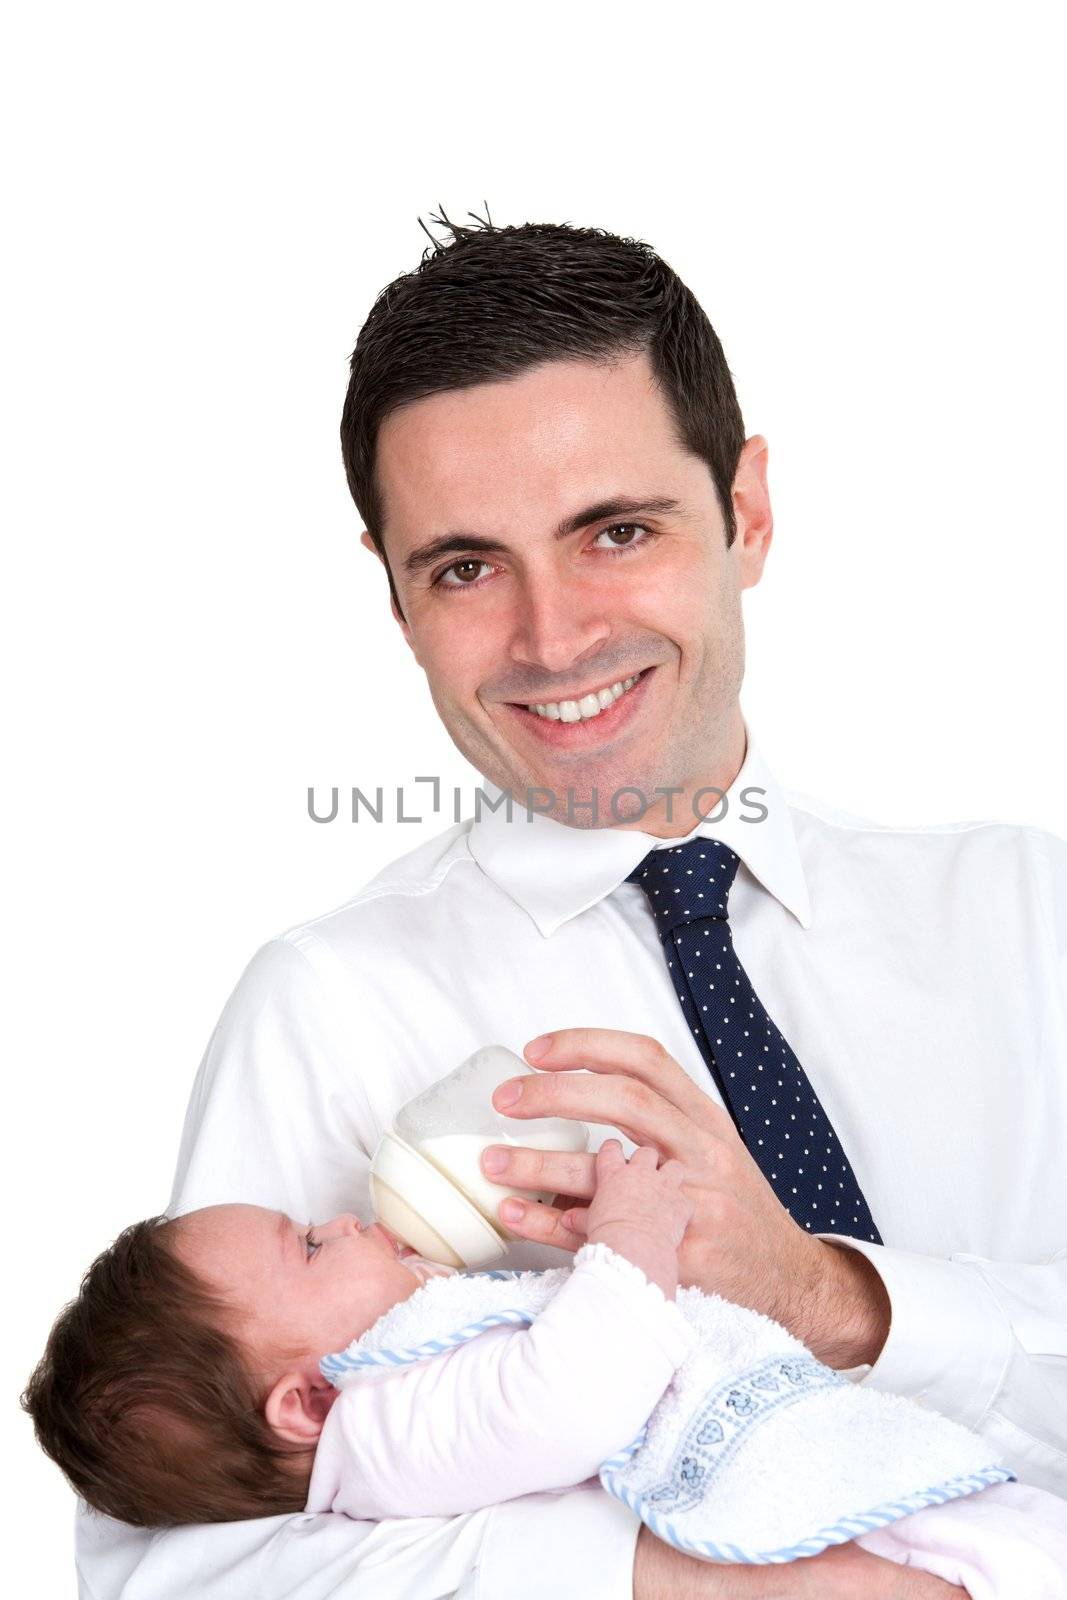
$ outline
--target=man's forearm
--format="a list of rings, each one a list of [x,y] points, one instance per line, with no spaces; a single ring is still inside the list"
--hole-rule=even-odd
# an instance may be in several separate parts
[[[732,1586],[732,1574],[744,1573],[745,1569],[714,1566],[686,1556],[653,1535],[647,1526],[642,1526],[636,1543],[633,1572],[633,1600],[731,1600],[741,1592]]]
[[[633,1567],[633,1600],[856,1600],[859,1594],[866,1600],[966,1600],[965,1591],[926,1573],[881,1559],[850,1543],[824,1551],[821,1555],[778,1566],[728,1566],[705,1562],[685,1555],[662,1542],[643,1525],[638,1536]]]
[[[875,1363],[889,1335],[891,1317],[890,1300],[879,1273],[865,1255],[824,1240],[827,1252],[825,1259],[829,1270],[810,1299],[807,1325],[790,1329],[827,1366],[840,1370]]]

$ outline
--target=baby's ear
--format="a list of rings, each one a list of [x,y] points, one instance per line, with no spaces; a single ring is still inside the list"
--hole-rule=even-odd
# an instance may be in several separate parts
[[[317,1441],[330,1408],[339,1391],[324,1378],[299,1371],[290,1371],[280,1378],[269,1393],[264,1405],[264,1415],[273,1431],[288,1442],[301,1445],[312,1445]]]

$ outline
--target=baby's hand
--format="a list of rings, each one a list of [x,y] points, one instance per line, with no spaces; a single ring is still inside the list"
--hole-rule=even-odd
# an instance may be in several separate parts
[[[602,1242],[641,1268],[650,1281],[657,1283],[667,1298],[674,1299],[678,1275],[677,1251],[694,1211],[694,1203],[682,1191],[685,1172],[681,1162],[671,1158],[657,1167],[658,1153],[650,1147],[639,1147],[627,1162],[618,1139],[607,1139],[596,1156],[596,1189],[587,1211],[574,1214],[589,1243]]]

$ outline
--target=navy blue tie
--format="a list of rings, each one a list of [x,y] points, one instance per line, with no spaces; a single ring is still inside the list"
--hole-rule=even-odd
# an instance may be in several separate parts
[[[652,850],[627,877],[646,892],[685,1018],[749,1152],[794,1221],[815,1233],[835,1233],[882,1243],[854,1173],[833,1128],[795,1054],[759,1000],[735,952],[727,915],[728,896],[741,860],[722,842],[698,837],[680,846]]]

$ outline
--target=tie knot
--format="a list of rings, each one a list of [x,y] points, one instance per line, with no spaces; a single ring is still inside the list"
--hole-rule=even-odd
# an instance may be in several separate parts
[[[648,853],[626,878],[644,889],[661,936],[678,927],[702,919],[726,920],[729,893],[740,862],[736,853],[720,841],[697,837],[680,846],[655,849]]]

